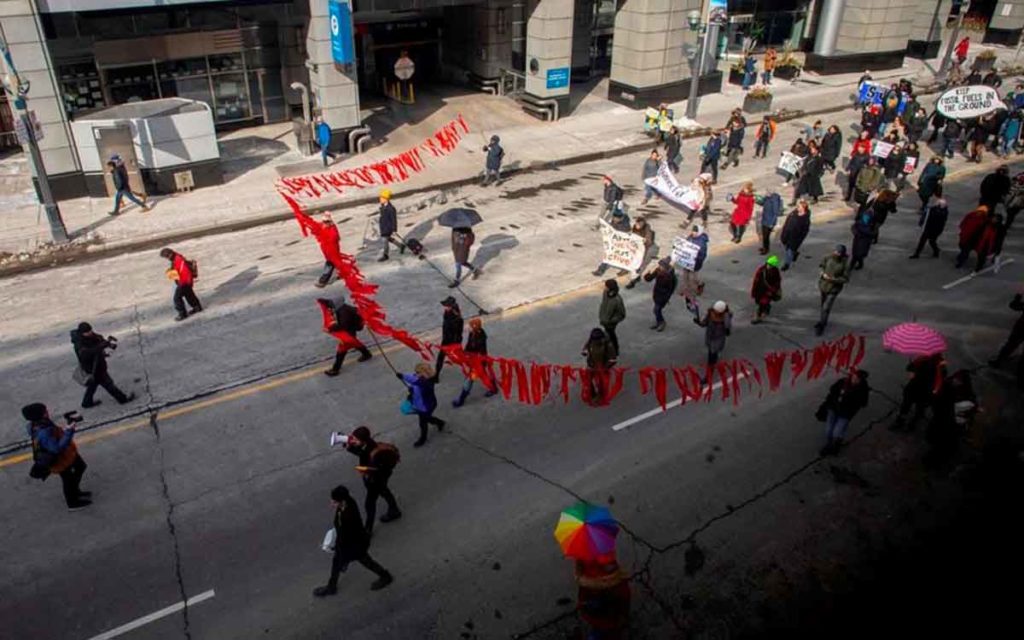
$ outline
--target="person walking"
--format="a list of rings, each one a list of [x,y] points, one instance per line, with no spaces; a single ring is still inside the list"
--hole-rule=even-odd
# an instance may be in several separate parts
[[[332,504],[335,511],[333,520],[334,538],[333,556],[330,574],[327,584],[313,589],[314,597],[324,597],[336,594],[339,576],[353,562],[357,562],[375,574],[378,578],[369,587],[374,591],[383,589],[393,582],[393,576],[381,565],[369,555],[370,537],[367,533],[357,504],[345,485],[337,485],[330,493]]]
[[[741,87],[743,91],[747,91],[752,86],[756,83],[756,64],[753,55],[749,52],[744,56],[743,67],[743,75]]]
[[[932,197],[937,191],[941,191],[941,186],[946,174],[946,170],[942,156],[933,156],[932,158],[922,171],[917,183],[918,189],[918,195],[921,201],[921,211],[924,212]]]
[[[418,418],[420,437],[414,443],[414,447],[421,447],[427,442],[429,424],[435,425],[440,433],[447,423],[433,415],[437,407],[435,388],[440,376],[427,363],[421,362],[414,367],[414,373],[396,373],[396,377],[404,383],[409,391],[407,401],[412,411]]]
[[[632,234],[643,238],[644,246],[644,255],[639,266],[634,275],[626,285],[626,289],[632,289],[639,283],[649,263],[653,258],[656,252],[655,241],[655,232],[644,216],[638,216],[634,222],[630,230]]]
[[[916,144],[921,140],[928,125],[929,120],[927,112],[924,108],[920,106],[911,113],[907,122],[907,137],[910,142]]]
[[[643,279],[648,282],[653,281],[652,295],[655,321],[650,328],[659,332],[664,331],[666,323],[663,313],[664,308],[669,302],[678,285],[678,279],[670,259],[666,257],[660,260],[655,270],[646,274]]]
[[[1015,149],[1022,130],[1022,117],[1020,111],[1014,111],[1004,121],[1000,127],[998,138],[999,140],[999,147],[997,153],[1004,158],[1008,156],[1011,150]]]
[[[1007,214],[1005,227],[1008,231],[1012,226],[1018,214],[1024,207],[1024,173],[1019,173],[1013,178],[1011,189],[1004,202]]]
[[[969,130],[968,139],[970,143],[969,152],[969,160],[981,164],[984,152],[990,133],[988,129],[989,120],[986,120],[987,117],[982,117],[974,127]]]
[[[332,160],[336,158],[336,154],[330,150],[332,139],[332,131],[330,126],[323,120],[322,116],[318,116],[316,120],[316,131],[317,141],[321,154],[323,166],[326,167],[329,165],[328,157]]]
[[[995,238],[995,230],[993,226],[991,213],[987,205],[982,204],[965,216],[961,221],[959,227],[959,252],[955,261],[956,268],[961,268],[973,251],[979,255],[979,263],[983,252],[987,255],[989,247]]]
[[[943,141],[943,145],[942,154],[948,158],[954,158],[954,148],[956,144],[960,140],[963,130],[961,123],[956,119],[947,119],[945,126],[942,133]]]
[[[745,182],[739,193],[728,199],[735,204],[730,220],[729,227],[732,237],[732,242],[739,244],[742,240],[743,235],[753,216],[755,201],[755,196],[752,182]]]
[[[830,125],[822,138],[820,146],[820,153],[821,159],[825,167],[832,173],[836,170],[836,161],[841,154],[842,144],[842,135],[839,129],[836,125]]]
[[[656,149],[653,149],[645,161],[642,168],[641,182],[644,186],[644,196],[640,204],[646,205],[652,196],[656,195],[656,191],[649,185],[645,181],[650,178],[656,178],[660,164],[660,156]]]
[[[825,133],[825,129],[821,120],[816,120],[811,127],[805,127],[804,134],[804,138],[808,145],[812,142],[820,146],[820,145]]]
[[[755,313],[750,324],[760,324],[771,312],[771,303],[782,299],[782,282],[781,273],[778,267],[779,261],[778,256],[772,255],[766,259],[765,263],[758,267],[754,275],[751,288],[751,296],[756,306]]]
[[[712,185],[717,183],[718,173],[718,165],[721,158],[722,143],[722,139],[719,132],[712,132],[703,147],[703,157],[700,172],[701,174],[710,173],[712,178],[711,183]]]
[[[906,157],[904,147],[901,143],[896,143],[890,153],[882,162],[883,174],[886,180],[886,185],[899,190],[899,183],[905,163]]]
[[[116,386],[109,374],[106,361],[106,349],[116,350],[118,341],[113,337],[107,338],[94,332],[92,326],[86,322],[81,322],[75,330],[71,331],[71,340],[81,371],[85,376],[85,392],[81,404],[82,408],[91,408],[102,403],[98,400],[94,400],[94,395],[98,387],[102,386],[119,404],[127,404],[136,398],[135,392],[126,394]]]
[[[630,219],[621,208],[614,210],[610,218],[606,216],[604,220],[616,231],[627,233],[631,231]],[[591,274],[595,276],[602,276],[609,267],[608,263],[603,260]],[[619,275],[625,275],[629,271],[620,270]]]
[[[883,189],[872,199],[867,203],[864,208],[871,208],[875,232],[873,244],[877,244],[881,227],[884,225],[889,215],[894,214],[897,210],[896,202],[898,197],[898,193],[888,189]]]
[[[770,144],[773,140],[777,129],[777,125],[771,117],[766,115],[758,126],[755,132],[755,149],[754,158],[765,158],[769,149]]]
[[[823,334],[836,299],[849,279],[849,268],[846,245],[838,244],[832,254],[823,259],[819,267],[820,317],[818,322],[814,327],[816,335],[819,336]]]
[[[806,158],[809,152],[809,148],[799,136],[790,148],[790,153],[802,159]],[[786,170],[780,170],[780,172],[784,178],[783,185],[789,185],[795,176],[797,175]]]
[[[1009,174],[1009,169],[1007,165],[1002,165],[997,168],[995,172],[986,175],[980,184],[979,193],[979,204],[987,206],[989,212],[995,213],[998,205],[1004,203],[1006,197],[1010,192],[1012,184]]]
[[[758,224],[759,235],[761,240],[761,246],[759,249],[759,255],[766,255],[770,252],[771,242],[771,235],[777,223],[778,218],[782,211],[783,205],[782,198],[778,193],[772,192],[763,199]]]
[[[725,349],[726,339],[731,333],[733,315],[727,304],[721,300],[717,300],[707,312],[703,319],[695,318],[694,322],[705,329],[705,343],[707,350],[707,365],[709,369],[718,363],[721,352]],[[706,383],[706,379],[702,379],[702,384]]]
[[[856,270],[863,269],[865,259],[868,255],[877,235],[877,227],[875,223],[873,208],[868,207],[859,212],[851,229],[853,236],[851,269]]]
[[[799,250],[809,233],[811,222],[811,213],[806,199],[800,199],[795,207],[787,216],[783,224],[780,234],[780,241],[784,248],[785,261],[782,267],[783,271],[787,270],[795,263],[799,256]]]
[[[364,362],[372,358],[372,354],[364,344],[357,338],[357,333],[364,328],[364,321],[355,307],[346,303],[343,295],[334,303],[323,300],[333,311],[335,320],[325,331],[329,333],[338,332],[344,332],[344,339],[338,341],[335,357],[332,366],[324,371],[325,376],[332,377],[338,376],[349,349],[355,349],[361,353],[358,362]]]
[[[159,256],[170,261],[170,267],[166,273],[168,277],[175,283],[175,289],[172,298],[173,305],[177,313],[174,321],[181,321],[192,315],[203,311],[203,306],[194,291],[194,285],[197,274],[196,263],[187,259],[182,255],[168,248],[162,248]],[[191,309],[187,311],[185,305],[186,301]]]
[[[358,426],[349,436],[344,449],[358,458],[359,462],[357,469],[362,477],[366,493],[364,505],[365,516],[365,529],[368,537],[372,535],[375,522],[376,510],[378,498],[383,498],[387,506],[387,512],[379,518],[382,523],[387,523],[401,518],[402,514],[395,498],[387,484],[400,461],[400,452],[393,444],[376,441],[367,426]]]
[[[599,308],[599,322],[615,349],[616,353],[621,353],[616,331],[616,326],[626,318],[626,309],[622,297],[619,293],[619,285],[615,279],[609,279],[605,281],[605,286]]]
[[[915,251],[908,258],[917,260],[927,241],[933,251],[933,258],[938,258],[941,252],[936,241],[944,230],[948,217],[948,205],[943,196],[943,190],[941,184],[935,188],[919,219],[919,225],[922,229]]]
[[[710,205],[713,199],[713,175],[706,173],[701,173],[692,181],[690,190],[698,195],[699,204],[697,208],[688,210],[687,215],[686,224],[692,223],[695,216],[699,214],[703,224],[707,224],[710,209]]]
[[[862,149],[855,151],[851,157],[847,169],[847,183],[844,201],[849,202],[855,194],[855,186],[860,172],[868,163],[871,158],[870,154],[870,150],[865,151]]]
[[[901,402],[897,416],[890,428],[891,431],[913,430],[916,423],[923,417],[928,409],[932,407],[935,397],[941,393],[945,375],[945,361],[942,353],[914,358],[907,366],[908,380],[903,388]],[[912,409],[914,413],[908,422],[908,416]]]
[[[335,266],[330,260],[330,256],[340,254],[340,233],[329,213],[325,213],[321,219],[322,233],[316,234],[316,238],[320,247],[322,255],[324,256],[324,265],[323,270],[315,285],[318,288],[324,288],[329,283],[334,272]]]
[[[91,493],[80,488],[81,478],[88,467],[78,452],[74,439],[75,433],[74,423],[69,423],[62,427],[55,424],[51,418],[45,404],[36,402],[24,406],[21,412],[23,417],[27,422],[26,429],[28,437],[31,442],[33,463],[32,476],[44,480],[50,474],[60,475],[64,497],[68,511],[76,511],[91,505]]]
[[[954,50],[954,51],[958,64],[962,65],[967,60],[970,43],[970,37],[965,37],[959,41]]]
[[[731,162],[733,167],[738,167],[739,163],[739,158],[743,151],[742,145],[745,134],[745,127],[734,121],[728,130],[725,158],[721,166],[722,170],[726,170]]]
[[[464,378],[463,384],[459,396],[452,403],[453,408],[460,408],[465,402],[472,390],[477,375],[487,376],[485,397],[491,397],[497,393],[494,387],[495,379],[492,368],[489,362],[482,362],[480,367],[474,368],[470,375]],[[484,358],[488,357],[487,334],[483,328],[481,319],[477,317],[469,320],[470,330],[466,340],[463,352],[471,358]]]
[[[1024,342],[1024,295],[1017,293],[1008,305],[1010,309],[1021,313],[1015,322],[1007,339],[995,357],[989,361],[989,365],[996,368],[1000,367]],[[1016,371],[1018,387],[1024,391],[1024,354],[1018,360],[1017,371]]]
[[[872,156],[868,158],[865,166],[859,170],[855,184],[854,201],[859,205],[864,205],[868,200],[871,194],[881,189],[885,183],[885,179],[882,171],[877,165],[876,157]]]
[[[127,169],[123,162],[119,162],[112,159],[107,164],[115,191],[113,209],[109,214],[113,216],[119,215],[121,206],[122,198],[126,198],[137,205],[145,211],[149,211],[151,208],[146,202],[146,196],[141,201],[132,191],[130,185]]]
[[[463,338],[464,322],[459,305],[453,296],[448,296],[440,302],[443,308],[441,347],[438,351],[435,366],[437,379],[444,365],[446,354],[445,347],[461,346]]]
[[[775,68],[777,63],[777,50],[773,47],[768,47],[766,50],[763,61],[763,67],[762,80],[764,85],[771,85]]]
[[[602,329],[594,328],[591,332],[588,340],[583,347],[581,353],[586,359],[586,364],[590,373],[590,390],[591,402],[595,404],[599,403],[605,398],[607,391],[604,387],[604,380],[609,371],[614,367],[617,361],[618,352],[615,346]]]
[[[400,254],[405,254],[406,245],[393,237],[398,232],[397,217],[397,212],[392,202],[392,191],[384,188],[379,195],[379,216],[378,221],[379,233],[383,246],[383,252],[378,261],[388,261],[390,245],[393,244],[399,248]]]
[[[665,158],[669,168],[674,174],[679,172],[682,160],[681,147],[682,143],[680,133],[676,126],[673,125],[667,134],[665,140]]]
[[[812,199],[813,203],[817,204],[818,198],[824,194],[821,182],[821,178],[825,169],[825,163],[816,147],[811,147],[809,154],[804,160],[799,170],[799,178],[795,188],[793,200],[790,204],[794,205],[797,200],[806,196]]]
[[[621,202],[624,196],[624,192],[622,188],[614,182],[610,176],[606,175],[602,178],[603,184],[603,198],[604,208],[602,214],[599,219],[603,216],[609,216],[621,208]]]
[[[700,310],[698,300],[704,289],[704,282],[700,279],[699,274],[708,255],[709,245],[709,238],[703,226],[694,224],[692,227],[687,239],[698,246],[698,250],[694,263],[693,269],[683,267],[679,295],[685,298],[686,307],[695,317],[700,318]]]
[[[935,143],[946,125],[947,119],[938,109],[935,109],[929,120],[932,127],[932,132],[927,141],[928,146]]]
[[[500,138],[496,135],[492,135],[488,144],[482,148],[486,154],[485,165],[485,173],[482,186],[487,186],[493,180],[497,186],[501,181],[500,173],[505,153],[503,148],[500,143]]]
[[[469,260],[471,248],[475,240],[475,235],[471,227],[458,227],[452,229],[451,238],[451,244],[453,256],[455,263],[455,270],[454,279],[447,287],[454,288],[460,284],[462,277],[462,268],[465,267],[470,271],[474,280],[481,276],[482,270],[474,266]]]
[[[852,368],[844,378],[832,384],[826,397],[818,411],[818,416],[826,422],[826,443],[819,452],[821,456],[836,455],[841,449],[849,424],[858,412],[868,404],[870,388],[867,381],[868,372]]]

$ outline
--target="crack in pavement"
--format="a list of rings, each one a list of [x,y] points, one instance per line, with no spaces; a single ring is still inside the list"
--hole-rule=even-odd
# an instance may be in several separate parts
[[[184,637],[188,640],[192,638],[190,629],[188,597],[184,582],[179,541],[173,517],[175,508],[170,496],[169,486],[166,478],[165,453],[162,443],[158,420],[159,409],[154,406],[154,398],[151,385],[141,323],[141,316],[138,306],[135,304],[132,319],[138,343],[139,354],[143,372],[146,409],[149,415],[149,424],[155,436],[160,459],[159,464],[159,475],[162,496],[166,505],[165,520],[171,540],[174,558],[174,572],[182,604],[182,620]]]

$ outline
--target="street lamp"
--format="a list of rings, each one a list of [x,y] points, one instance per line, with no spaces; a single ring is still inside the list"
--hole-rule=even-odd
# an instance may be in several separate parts
[[[688,26],[691,31],[697,33],[703,32],[704,37],[697,54],[691,58],[691,73],[689,95],[687,100],[686,117],[691,120],[695,120],[699,105],[698,88],[701,74],[705,65],[705,56],[710,47],[710,40],[711,30],[710,25],[702,23],[700,11],[692,10],[686,16]],[[695,72],[693,61],[697,61]]]

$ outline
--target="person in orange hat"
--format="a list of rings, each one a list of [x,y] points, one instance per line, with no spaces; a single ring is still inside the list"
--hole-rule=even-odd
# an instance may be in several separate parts
[[[380,192],[379,203],[379,229],[380,237],[383,243],[383,252],[381,257],[377,260],[382,262],[389,260],[389,250],[391,243],[399,248],[400,254],[404,254],[406,249],[405,244],[393,237],[397,232],[397,212],[391,201],[392,197],[392,193],[389,189],[385,189]]]

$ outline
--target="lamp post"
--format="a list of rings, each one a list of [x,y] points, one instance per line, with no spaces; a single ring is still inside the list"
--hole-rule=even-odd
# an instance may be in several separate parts
[[[936,76],[938,78],[945,78],[947,74],[953,51],[956,45],[963,19],[970,6],[969,0],[964,0],[960,4],[958,16],[941,64]]]
[[[688,100],[687,100],[686,117],[691,120],[696,120],[699,103],[698,90],[700,79],[705,63],[705,56],[710,47],[710,41],[711,29],[709,25],[702,23],[700,11],[694,10],[687,14],[688,27],[692,32],[699,33],[703,32],[703,40],[697,52],[691,59],[691,75]],[[697,62],[695,73],[693,62]]]

